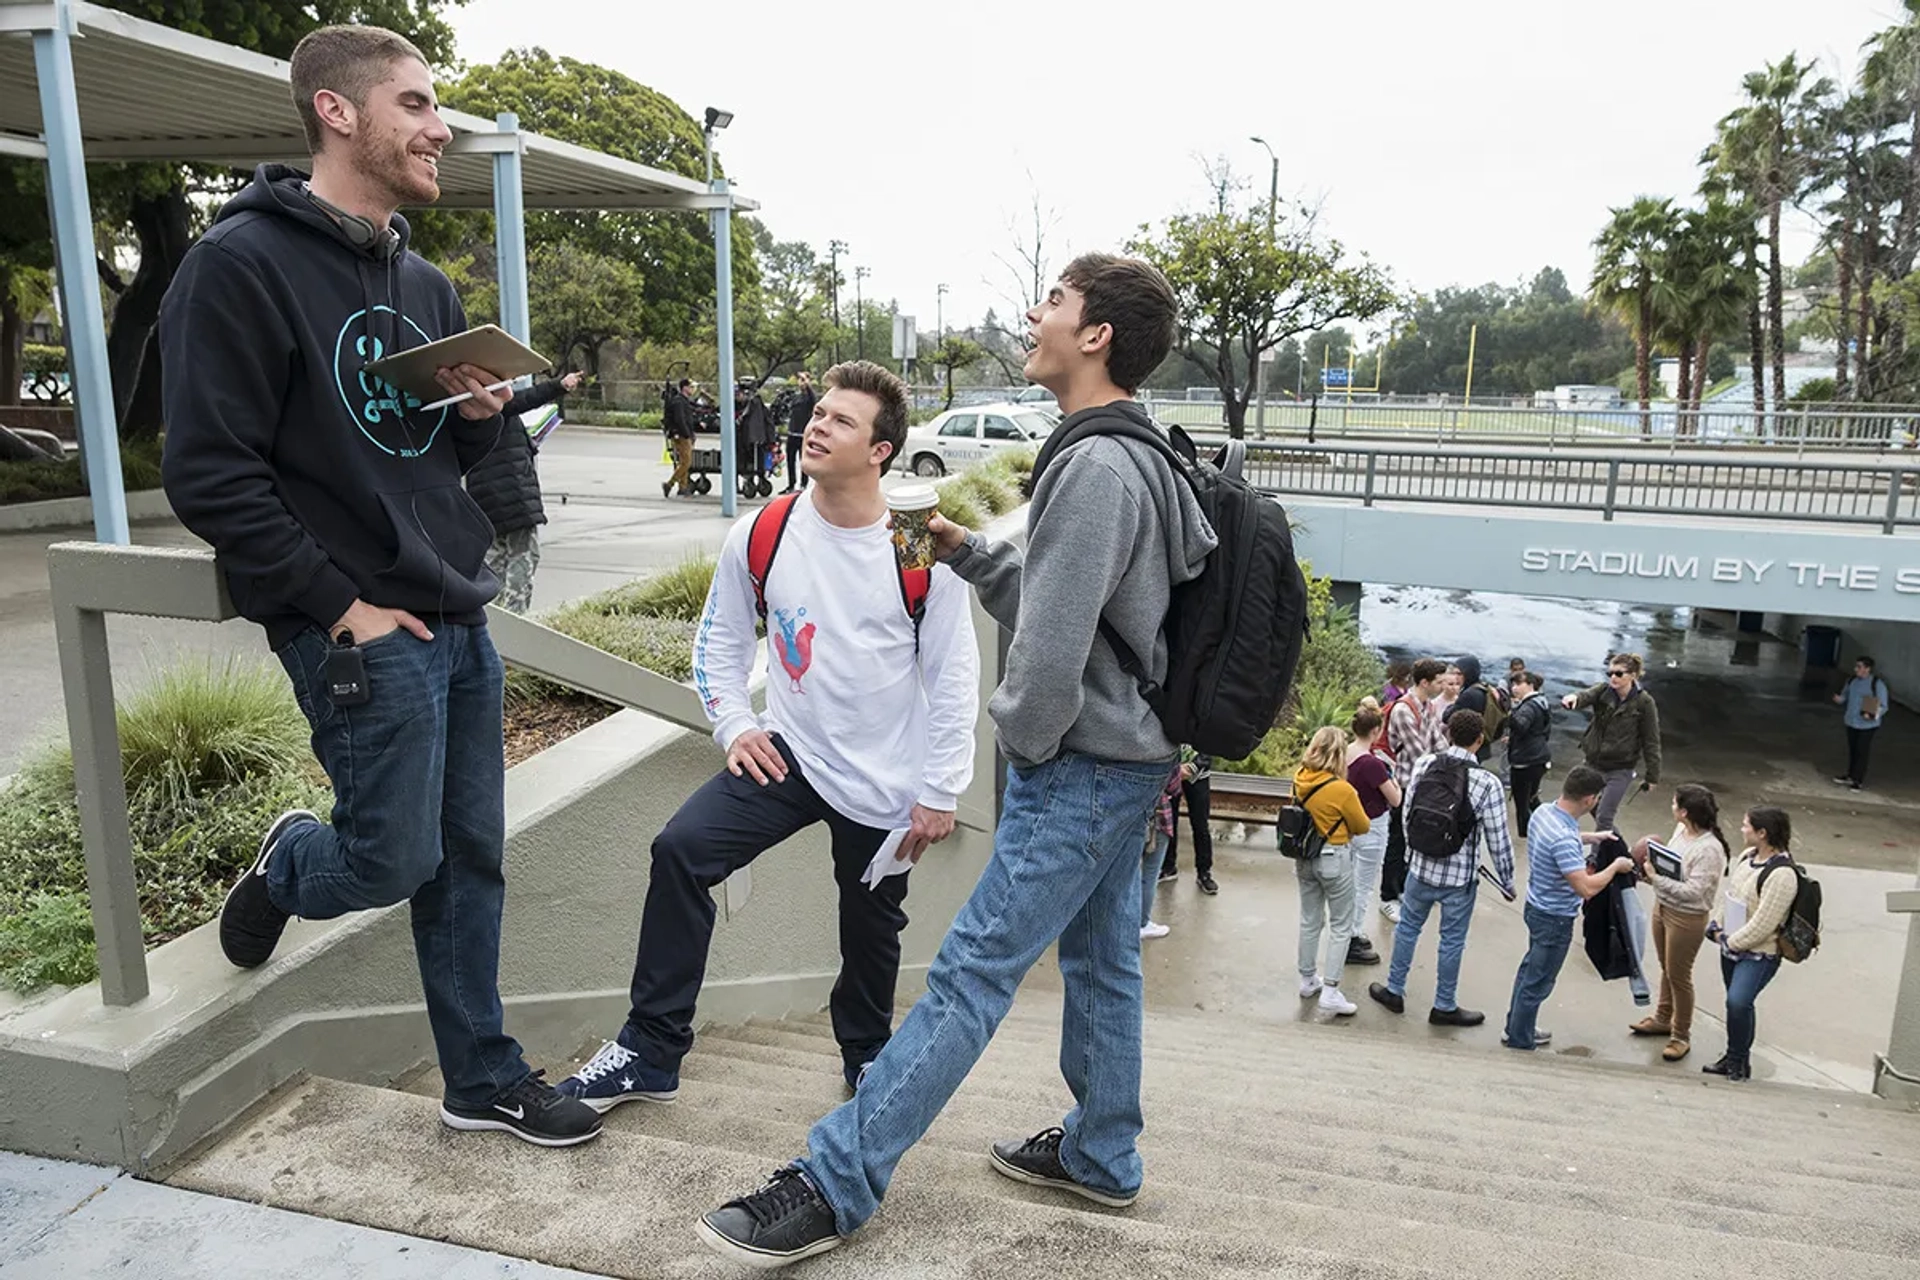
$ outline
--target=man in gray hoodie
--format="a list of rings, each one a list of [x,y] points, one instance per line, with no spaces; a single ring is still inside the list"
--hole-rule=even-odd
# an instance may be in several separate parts
[[[1016,1181],[1057,1188],[1112,1207],[1130,1205],[1140,1188],[1142,986],[1138,926],[1141,851],[1150,818],[1172,770],[1178,749],[1098,631],[1103,617],[1162,681],[1168,652],[1162,629],[1174,586],[1197,577],[1217,542],[1189,487],[1151,445],[1097,434],[1060,448],[1069,428],[1092,418],[1152,423],[1131,395],[1168,353],[1175,331],[1175,296],[1163,275],[1145,262],[1091,253],[1075,260],[1028,317],[1032,344],[1025,375],[1054,393],[1067,416],[1035,463],[1026,552],[935,519],[933,527],[943,560],[975,587],[989,613],[1014,632],[1003,681],[988,705],[1009,770],[993,855],[931,965],[925,994],[863,1077],[854,1098],[813,1126],[807,1156],[778,1171],[766,1185],[701,1217],[695,1230],[722,1255],[762,1268],[778,1267],[834,1248],[876,1212],[899,1160],[925,1132],[984,1051],[1027,971],[1056,940],[1066,996],[1061,1064],[1077,1105],[1058,1127],[991,1147],[991,1168]]]

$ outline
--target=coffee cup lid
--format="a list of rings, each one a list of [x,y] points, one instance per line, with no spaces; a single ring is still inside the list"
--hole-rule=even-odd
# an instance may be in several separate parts
[[[892,510],[909,511],[931,509],[938,506],[938,492],[933,486],[919,483],[909,483],[892,487],[887,494],[888,505]]]

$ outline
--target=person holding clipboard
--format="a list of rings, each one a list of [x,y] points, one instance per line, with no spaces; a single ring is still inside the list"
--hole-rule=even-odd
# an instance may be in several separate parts
[[[1669,1036],[1661,1055],[1666,1062],[1676,1062],[1688,1056],[1695,1000],[1693,972],[1696,957],[1705,940],[1709,916],[1730,859],[1730,847],[1719,825],[1718,804],[1712,791],[1696,783],[1676,787],[1672,807],[1676,827],[1664,844],[1650,835],[1635,843],[1631,856],[1646,871],[1656,899],[1651,931],[1661,971],[1655,1012],[1629,1027],[1634,1036]]]
[[[1832,779],[1836,783],[1858,791],[1864,784],[1875,733],[1883,723],[1889,700],[1887,685],[1876,675],[1874,658],[1863,655],[1856,658],[1852,677],[1832,702],[1842,706],[1848,747],[1848,765],[1845,773]]]
[[[452,1130],[499,1130],[544,1147],[586,1142],[601,1130],[596,1112],[547,1085],[504,1029],[498,975],[504,888],[503,671],[485,620],[499,583],[484,562],[494,531],[461,484],[462,474],[493,450],[504,430],[502,380],[530,370],[476,362],[475,349],[533,356],[499,331],[471,330],[448,277],[408,249],[408,227],[396,207],[436,201],[438,162],[452,134],[439,116],[431,70],[411,42],[374,26],[317,29],[295,48],[288,75],[312,156],[312,174],[265,164],[187,254],[163,302],[159,326],[166,413],[164,488],[182,523],[213,546],[236,610],[262,627],[312,728],[312,746],[335,789],[330,823],[305,810],[280,815],[223,904],[218,936],[228,960],[245,969],[270,960],[292,915],[318,921],[406,902],[444,1091],[441,1121]]]

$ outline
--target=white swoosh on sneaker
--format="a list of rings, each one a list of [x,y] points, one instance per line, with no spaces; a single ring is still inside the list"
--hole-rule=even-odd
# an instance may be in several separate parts
[[[524,1120],[524,1106],[518,1106],[510,1109],[506,1107],[496,1105],[495,1109],[500,1112],[516,1120]]]

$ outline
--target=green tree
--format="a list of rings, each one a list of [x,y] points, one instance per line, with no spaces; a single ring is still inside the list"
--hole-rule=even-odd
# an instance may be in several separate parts
[[[46,273],[53,263],[44,184],[44,168],[37,162],[0,158],[0,405],[17,404],[23,373],[22,357],[26,328],[39,308],[33,303],[44,288]]]
[[[1211,374],[1223,397],[1230,435],[1241,437],[1259,360],[1290,337],[1325,330],[1341,319],[1366,321],[1396,308],[1402,300],[1387,273],[1363,257],[1353,258],[1339,241],[1318,237],[1311,214],[1270,226],[1264,208],[1250,215],[1230,212],[1179,215],[1168,219],[1157,235],[1146,225],[1128,247],[1166,273],[1179,302],[1182,343],[1190,357],[1204,350],[1211,355]]]
[[[1612,210],[1613,217],[1594,243],[1598,252],[1590,292],[1596,302],[1618,313],[1632,329],[1637,396],[1642,412],[1642,435],[1651,439],[1651,351],[1656,329],[1654,286],[1665,266],[1664,257],[1679,223],[1670,198],[1639,197],[1630,205]]]
[[[1783,295],[1785,269],[1781,249],[1781,222],[1784,205],[1798,193],[1812,165],[1808,142],[1824,101],[1835,88],[1825,77],[1809,81],[1814,69],[1792,54],[1743,78],[1746,103],[1720,120],[1716,140],[1702,156],[1703,163],[1745,197],[1765,220],[1767,253],[1765,305],[1775,404],[1785,403]]]
[[[1710,199],[1703,209],[1683,211],[1668,234],[1651,294],[1654,329],[1663,346],[1677,355],[1679,362],[1676,398],[1680,411],[1676,429],[1682,434],[1691,434],[1705,378],[1707,353],[1720,335],[1735,331],[1745,316],[1756,286],[1746,249],[1755,222],[1750,207],[1721,199]]]
[[[486,116],[514,110],[523,128],[661,170],[695,178],[704,178],[703,141],[699,125],[670,98],[612,69],[534,49],[510,50],[496,62],[471,67],[440,90],[444,105]],[[656,342],[690,342],[713,324],[714,249],[706,217],[685,212],[533,212],[526,217],[529,248],[564,240],[604,257],[625,261],[645,276],[642,336]],[[734,291],[737,298],[752,297],[759,284],[754,238],[745,218],[735,215],[732,230]]]
[[[624,260],[603,255],[565,241],[541,245],[529,253],[529,275],[539,286],[529,290],[529,317],[534,336],[547,356],[566,366],[578,352],[581,366],[589,375],[599,376],[601,347],[613,339],[631,336],[639,326],[643,309],[644,281],[640,273]]]
[[[945,390],[943,409],[951,409],[954,398],[954,378],[956,370],[968,368],[988,358],[987,352],[979,343],[958,334],[950,334],[930,351],[929,359],[942,374]]]
[[[762,270],[758,287],[736,303],[735,345],[757,383],[783,370],[801,368],[829,343],[833,331],[825,285],[827,267],[807,244],[797,241],[778,242],[759,219],[745,219],[752,232]]]

